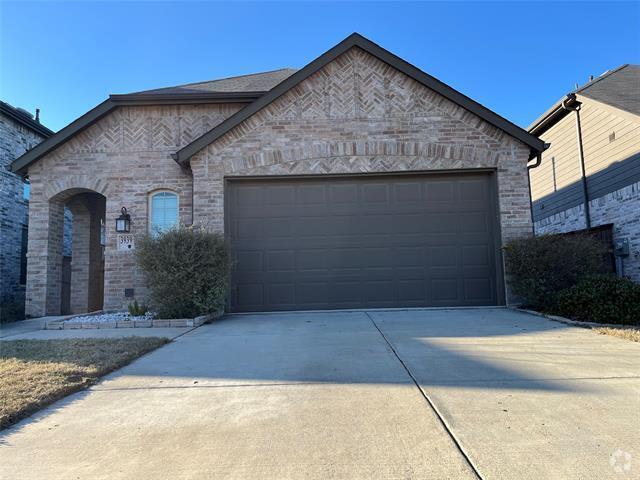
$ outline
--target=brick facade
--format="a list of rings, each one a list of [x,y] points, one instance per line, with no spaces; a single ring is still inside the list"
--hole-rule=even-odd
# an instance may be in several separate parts
[[[149,193],[163,187],[179,193],[180,222],[201,224],[217,231],[224,230],[224,178],[228,176],[357,173],[473,169],[491,169],[497,171],[502,241],[532,233],[526,170],[529,148],[490,124],[358,48],[352,48],[192,157],[190,171],[180,168],[169,155],[238,110],[241,105],[223,105],[159,107],[121,107],[28,168],[32,183],[31,215],[36,224],[30,231],[28,312],[32,315],[53,314],[58,306],[55,299],[58,253],[50,229],[59,219],[60,205],[69,199],[69,193],[90,190],[106,197],[106,234],[104,288],[104,308],[121,308],[130,300],[124,297],[124,288],[134,288],[136,298],[144,298],[144,287],[131,252],[117,252],[113,218],[117,218],[121,206],[126,206],[132,216],[132,233],[137,236],[147,230],[147,205]],[[43,296],[43,289],[49,289],[51,294]]]
[[[124,307],[132,299],[124,297],[124,288],[133,288],[135,297],[143,299],[145,294],[141,276],[137,270],[132,252],[117,252],[114,218],[118,218],[122,205],[127,208],[132,217],[132,233],[137,236],[147,231],[148,194],[159,189],[171,189],[179,195],[180,222],[191,224],[192,180],[190,173],[179,167],[170,155],[240,109],[242,105],[232,104],[177,106],[120,107],[49,154],[29,167],[32,194],[30,204],[31,228],[29,232],[27,314],[34,316],[57,313],[60,308],[60,240],[59,236],[62,208],[73,196],[83,192],[95,192],[105,197],[104,309],[115,309]]]
[[[23,197],[24,182],[21,176],[13,173],[9,170],[11,162],[40,142],[45,138],[41,133],[37,132],[5,114],[0,112],[0,308],[20,309],[24,303],[25,285],[20,282],[23,231],[28,225],[28,201]]]
[[[624,275],[640,283],[640,181],[598,198],[589,201],[591,221],[593,227],[610,223],[614,224],[614,242],[625,237],[629,242],[630,255],[623,258]],[[584,203],[572,208],[535,222],[534,228],[537,235],[552,233],[564,233],[586,228],[584,208]]]

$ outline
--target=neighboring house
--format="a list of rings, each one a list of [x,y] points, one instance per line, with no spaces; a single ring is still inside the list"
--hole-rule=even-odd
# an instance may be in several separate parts
[[[551,145],[542,156],[541,164],[530,171],[531,189],[535,234],[569,232],[613,223],[614,243],[628,246],[628,255],[621,257],[623,274],[640,282],[640,65],[623,65],[596,78],[559,101],[529,127],[528,131]]]
[[[229,311],[252,311],[367,307],[482,305],[500,305],[513,300],[505,287],[501,246],[510,239],[532,234],[526,165],[545,148],[541,140],[358,34],[353,34],[299,71],[288,69],[128,94],[114,95],[14,162],[13,170],[29,176],[31,183],[27,309],[31,317],[60,312],[61,219],[64,204],[72,208],[74,225],[71,310],[118,309],[145,295],[143,279],[132,251],[138,236],[179,223],[200,225],[226,234],[234,251]],[[114,228],[124,206],[131,217],[131,234],[118,234]],[[99,228],[102,221],[106,227],[103,278],[99,263]]]
[[[45,139],[51,136],[53,132],[41,124],[37,112],[35,117],[25,110],[14,107],[0,100],[0,319],[14,319],[21,316],[24,305],[24,297],[26,281],[26,265],[29,186],[21,176],[11,172],[10,167],[12,161]]]

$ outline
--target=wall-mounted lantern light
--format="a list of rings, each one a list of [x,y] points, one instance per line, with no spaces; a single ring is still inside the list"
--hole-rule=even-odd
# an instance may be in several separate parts
[[[116,232],[121,233],[130,233],[130,226],[131,218],[127,211],[126,207],[122,207],[121,211],[121,215],[116,219]]]

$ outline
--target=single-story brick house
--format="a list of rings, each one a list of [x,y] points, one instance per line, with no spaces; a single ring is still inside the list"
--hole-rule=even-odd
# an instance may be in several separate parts
[[[531,169],[531,188],[535,234],[562,233],[606,227],[611,228],[613,240],[617,247],[617,272],[640,283],[640,65],[625,64],[604,73],[563,97],[531,124],[528,131],[551,145],[541,157],[540,165]]]
[[[499,305],[512,300],[505,286],[501,246],[510,239],[532,234],[527,164],[544,150],[543,141],[358,34],[352,35],[298,71],[289,69],[122,95],[114,95],[14,162],[13,169],[30,177],[31,190],[27,293],[27,311],[32,317],[60,312],[61,217],[65,203],[74,213],[71,304],[73,311],[121,308],[145,295],[144,283],[130,248],[131,238],[117,235],[115,221],[124,206],[130,215],[133,244],[139,235],[179,223],[202,225],[229,237],[234,259],[229,310],[237,311],[414,306]],[[99,242],[103,228],[104,254]]]

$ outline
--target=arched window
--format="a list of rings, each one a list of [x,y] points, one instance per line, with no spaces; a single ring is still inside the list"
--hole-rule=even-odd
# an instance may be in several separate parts
[[[149,205],[149,229],[150,233],[155,234],[169,230],[178,224],[178,195],[170,191],[159,191],[154,193],[150,196]]]

